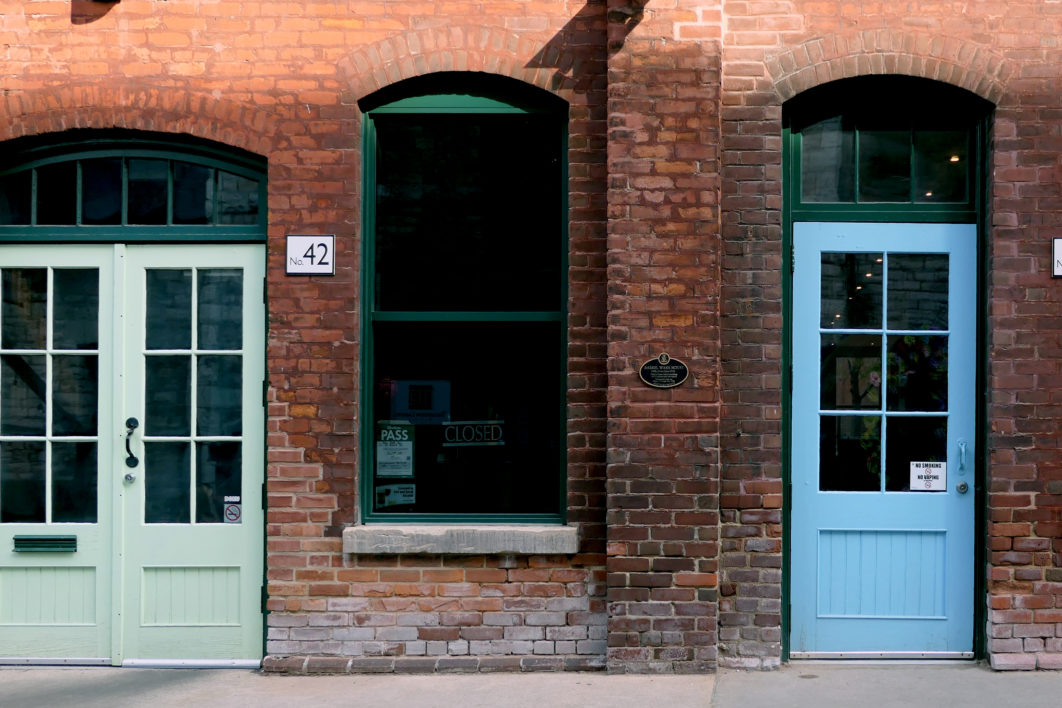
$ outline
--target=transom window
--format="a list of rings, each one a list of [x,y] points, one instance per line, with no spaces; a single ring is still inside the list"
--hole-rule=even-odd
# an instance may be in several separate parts
[[[172,227],[180,227],[181,237],[209,235],[216,238],[262,237],[266,223],[264,170],[260,159],[234,151],[221,153],[186,137],[179,141],[132,131],[71,131],[58,139],[53,136],[10,141],[6,154],[9,161],[0,161],[0,238],[30,231],[34,238],[97,240],[111,232],[127,239],[133,230],[163,238],[179,238]]]
[[[366,520],[522,519],[543,521],[563,519],[565,316],[565,159],[566,103],[514,81],[476,75],[446,74],[409,81],[369,98],[366,109],[366,398],[370,413],[363,434],[363,509]]]

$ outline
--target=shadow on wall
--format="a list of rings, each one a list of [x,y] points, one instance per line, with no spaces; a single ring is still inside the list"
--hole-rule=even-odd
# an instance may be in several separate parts
[[[105,16],[120,0],[71,0],[70,11],[71,23],[77,25],[89,24]]]
[[[528,68],[554,68],[550,84],[552,90],[567,90],[582,93],[595,89],[604,90],[605,74],[603,64],[606,59],[604,50],[607,33],[605,3],[599,0],[584,5],[542,48],[527,64]],[[621,0],[621,4],[644,4],[648,0]]]

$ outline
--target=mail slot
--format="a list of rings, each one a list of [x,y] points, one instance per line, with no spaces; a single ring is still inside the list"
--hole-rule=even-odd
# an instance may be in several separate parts
[[[14,538],[14,552],[77,552],[77,537],[73,535],[51,536],[17,535]]]

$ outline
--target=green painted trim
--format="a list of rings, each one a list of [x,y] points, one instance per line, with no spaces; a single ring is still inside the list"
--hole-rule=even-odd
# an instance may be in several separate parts
[[[53,552],[71,553],[77,551],[77,535],[14,535],[13,540],[13,552]]]
[[[193,241],[198,242],[265,242],[267,236],[256,226],[230,226],[226,227],[190,226],[48,226],[0,226],[0,243],[23,243],[30,241],[45,243],[91,243],[120,241],[127,243],[176,243]]]
[[[374,278],[369,275],[375,272],[375,204],[377,147],[374,117],[379,115],[482,114],[558,114],[555,105],[503,101],[488,97],[454,93],[442,93],[405,97],[365,111],[362,120],[362,244],[361,393],[358,498],[358,523],[494,523],[498,524],[529,523],[564,524],[567,518],[567,369],[568,235],[568,160],[563,158],[557,194],[561,206],[558,227],[563,237],[558,239],[562,266],[562,291],[556,311],[375,311]],[[561,363],[558,444],[558,514],[419,514],[374,512],[371,506],[374,457],[372,413],[374,409],[374,324],[378,322],[555,322],[562,326],[557,355]],[[567,156],[568,129],[566,115],[564,121],[558,120],[561,155]]]

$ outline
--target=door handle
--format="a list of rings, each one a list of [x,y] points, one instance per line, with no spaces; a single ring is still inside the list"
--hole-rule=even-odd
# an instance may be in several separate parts
[[[127,467],[134,468],[138,466],[139,462],[138,458],[134,455],[131,449],[131,437],[134,431],[138,428],[139,424],[138,420],[134,417],[130,417],[126,421],[127,432],[126,433],[125,444],[127,452],[127,457],[125,461]],[[128,480],[129,475],[126,476]]]
[[[966,467],[966,462],[967,444],[965,440],[958,440],[959,454],[959,471],[961,475],[964,472]]]

